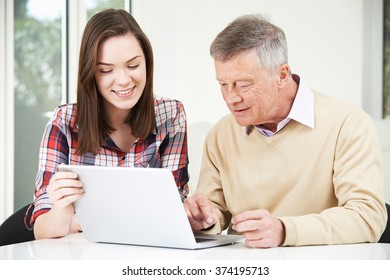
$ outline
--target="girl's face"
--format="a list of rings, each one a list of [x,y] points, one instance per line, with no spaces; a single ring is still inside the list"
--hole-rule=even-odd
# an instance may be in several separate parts
[[[126,35],[109,38],[101,44],[98,50],[97,61],[97,66],[95,76],[98,90],[103,97],[105,110],[109,113],[122,111],[126,111],[126,114],[134,107],[140,98],[144,90],[146,82],[146,63],[143,51],[135,36],[131,33],[127,33]]]

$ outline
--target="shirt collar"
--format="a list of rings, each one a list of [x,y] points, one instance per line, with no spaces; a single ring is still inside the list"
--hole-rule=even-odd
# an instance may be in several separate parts
[[[302,124],[311,128],[314,128],[314,94],[310,89],[302,80],[298,75],[294,74],[292,76],[294,81],[298,83],[298,90],[291,109],[289,114],[288,114],[287,118],[292,119]]]
[[[292,77],[294,81],[298,84],[298,89],[293,103],[290,111],[286,119],[282,120],[278,125],[278,127],[283,127],[291,120],[293,120],[311,128],[314,128],[314,94],[310,89],[302,80],[298,75],[294,74],[293,73]],[[248,134],[253,130],[254,126],[253,125],[245,127],[245,133]]]

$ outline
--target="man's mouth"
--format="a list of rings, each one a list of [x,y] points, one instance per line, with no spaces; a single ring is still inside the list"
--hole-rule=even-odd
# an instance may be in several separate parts
[[[243,109],[233,109],[233,112],[238,113],[244,112],[245,111],[249,109],[247,108]]]

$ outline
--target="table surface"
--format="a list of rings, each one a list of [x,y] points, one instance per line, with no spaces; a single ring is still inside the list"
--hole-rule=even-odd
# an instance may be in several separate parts
[[[338,245],[314,246],[288,247],[282,247],[266,249],[260,249],[246,248],[242,242],[236,244],[199,250],[192,250],[139,246],[88,242],[82,233],[69,235],[63,238],[38,240],[5,246],[0,246],[0,259],[7,260],[11,260],[15,259],[22,260],[36,259],[49,260],[75,260],[79,259],[92,260],[106,259],[119,260],[129,259],[140,260],[148,260],[152,259],[171,260],[177,259],[186,260],[219,260],[223,259],[230,260],[238,259],[291,260],[333,260],[337,259],[352,260],[377,260],[390,259],[390,244],[374,243],[369,243]]]

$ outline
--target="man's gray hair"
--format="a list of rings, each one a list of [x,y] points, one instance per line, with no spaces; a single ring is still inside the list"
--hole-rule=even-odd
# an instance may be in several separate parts
[[[219,33],[212,43],[210,49],[210,53],[213,58],[217,60],[226,61],[243,52],[255,49],[259,60],[259,66],[267,70],[272,73],[277,70],[280,65],[288,63],[288,54],[286,37],[282,29],[272,24],[262,16],[258,15],[246,15],[237,18],[232,22],[223,30]]]

